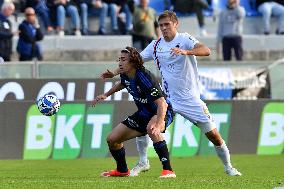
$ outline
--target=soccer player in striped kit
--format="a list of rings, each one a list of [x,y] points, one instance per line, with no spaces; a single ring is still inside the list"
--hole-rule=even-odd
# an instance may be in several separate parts
[[[132,95],[138,109],[139,110],[132,115],[128,117],[114,128],[107,138],[108,145],[111,153],[117,164],[117,169],[101,173],[103,177],[108,177],[129,176],[130,172],[127,167],[123,142],[130,139],[148,134],[153,142],[154,148],[162,164],[163,168],[160,178],[174,178],[176,176],[171,167],[167,145],[161,133],[165,131],[167,127],[172,123],[174,115],[170,102],[168,101],[157,80],[149,71],[144,68],[142,57],[136,49],[132,47],[127,47],[122,50],[119,60],[120,78],[121,78],[120,82],[116,83],[109,91],[101,95],[97,96],[93,103],[93,105],[105,99],[116,92],[126,88],[128,92]]]
[[[140,53],[144,61],[154,60],[154,61],[161,73],[163,90],[172,104],[173,110],[199,127],[206,136],[214,145],[218,156],[224,165],[225,172],[231,176],[241,176],[241,173],[231,165],[230,154],[225,142],[220,135],[211,116],[205,103],[200,98],[200,93],[198,83],[198,73],[196,56],[210,56],[210,49],[192,36],[187,33],[180,33],[177,31],[178,23],[178,19],[175,13],[171,11],[165,11],[159,16],[158,21],[162,36],[159,40],[154,40]],[[131,171],[131,176],[137,176],[142,171],[147,171],[150,167],[147,155],[148,140],[146,136],[136,138],[137,148],[139,153],[140,159],[136,166]],[[108,70],[101,75],[102,78],[109,78],[113,77],[119,73],[119,69],[117,69],[113,72]]]

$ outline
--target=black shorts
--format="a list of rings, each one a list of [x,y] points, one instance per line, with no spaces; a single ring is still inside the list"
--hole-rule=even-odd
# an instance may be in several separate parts
[[[140,113],[142,112],[137,111],[132,115],[127,117],[124,121],[120,122],[125,125],[129,128],[137,131],[145,135],[146,133],[147,135],[147,126],[152,117],[157,114],[153,114],[152,116],[144,116]],[[162,132],[165,132],[166,128],[173,122],[174,114],[173,110],[172,109],[170,105],[167,110],[167,113],[165,117],[165,130]]]

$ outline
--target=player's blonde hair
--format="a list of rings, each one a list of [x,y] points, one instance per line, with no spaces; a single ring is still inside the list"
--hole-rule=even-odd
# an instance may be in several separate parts
[[[121,53],[125,53],[129,54],[129,62],[134,65],[135,69],[145,69],[145,67],[143,65],[144,63],[140,54],[137,50],[136,48],[132,47],[126,47],[125,49],[121,50]]]
[[[158,20],[159,22],[161,19],[168,18],[173,22],[176,23],[178,22],[178,19],[175,12],[167,10],[165,11],[161,14],[159,15]]]

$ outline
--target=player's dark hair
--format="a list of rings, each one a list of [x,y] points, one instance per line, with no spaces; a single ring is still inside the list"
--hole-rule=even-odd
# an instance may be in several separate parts
[[[132,65],[133,64],[136,69],[145,69],[145,67],[143,65],[144,63],[140,54],[137,50],[136,48],[132,47],[126,47],[125,49],[121,50],[121,53],[128,53],[129,55],[129,61]]]
[[[166,10],[161,14],[159,15],[158,20],[159,21],[162,19],[167,18],[171,19],[169,20],[175,23],[179,22],[178,21],[178,19],[175,12],[167,10]]]

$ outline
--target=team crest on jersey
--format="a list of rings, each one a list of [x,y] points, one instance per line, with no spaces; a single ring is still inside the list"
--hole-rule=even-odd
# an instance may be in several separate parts
[[[180,48],[180,43],[176,43],[178,44],[174,47],[176,48]]]
[[[152,88],[151,91],[151,96],[158,96],[158,94],[159,92],[157,88]]]

